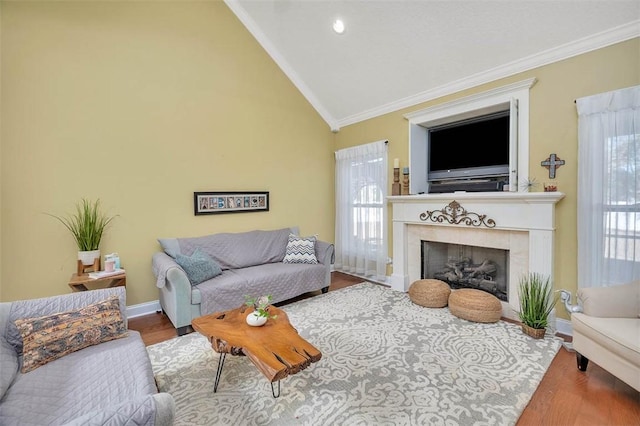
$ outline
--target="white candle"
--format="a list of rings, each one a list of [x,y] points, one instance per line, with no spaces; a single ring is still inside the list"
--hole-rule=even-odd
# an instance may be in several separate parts
[[[399,168],[399,160],[400,159],[396,158],[394,160],[394,168],[397,168],[395,169]]]

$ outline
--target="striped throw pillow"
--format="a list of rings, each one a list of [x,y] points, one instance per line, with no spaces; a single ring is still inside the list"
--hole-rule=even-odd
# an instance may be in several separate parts
[[[315,253],[315,243],[317,239],[316,236],[304,237],[300,237],[293,234],[289,234],[288,241],[284,258],[282,263],[289,264],[317,264],[318,262]]]

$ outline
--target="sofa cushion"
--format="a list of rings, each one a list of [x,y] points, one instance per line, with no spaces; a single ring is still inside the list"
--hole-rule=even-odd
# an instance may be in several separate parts
[[[129,331],[129,336],[89,347],[73,353],[38,368],[25,374],[19,373],[0,404],[0,424],[8,426],[13,425],[27,425],[64,424],[86,414],[99,410],[106,410],[115,405],[129,402],[147,395],[157,393],[150,361],[139,333],[135,331]]]
[[[286,248],[283,263],[288,263],[317,264],[318,262],[315,253],[315,245],[317,240],[317,236],[301,237],[293,234],[289,234],[288,241]]]
[[[23,340],[23,360],[22,373],[26,373],[61,357],[68,354],[93,345],[126,336],[127,331],[121,315],[118,296],[112,296],[107,300],[89,305],[77,310],[59,313],[35,318],[19,319],[15,321],[16,326],[20,332]]]
[[[307,292],[319,290],[326,286],[325,280],[326,266],[322,264],[311,265],[307,264],[286,264],[279,262],[260,265],[229,271],[222,275],[204,282],[197,286],[200,293],[201,305],[201,314],[204,315],[236,308],[244,304],[245,296],[272,295],[272,302],[275,303],[286,300]]]
[[[223,233],[193,238],[178,238],[180,252],[184,255],[190,256],[198,248],[209,255],[223,270],[241,268],[269,263],[282,262],[290,231],[289,227],[278,230],[270,231],[253,231],[238,233]]]
[[[219,275],[196,286],[192,286],[191,297],[191,304],[201,304],[203,299],[201,289],[208,286],[213,288],[217,287],[220,289],[235,289],[238,291],[246,291],[248,288],[246,280],[235,272],[237,270],[225,270]],[[215,297],[224,297],[222,292]],[[236,306],[232,308],[240,307],[240,303]]]
[[[208,280],[222,273],[220,266],[207,255],[198,248],[189,256],[178,253],[175,259],[178,264],[182,267],[187,275],[192,286],[199,284],[204,281]]]

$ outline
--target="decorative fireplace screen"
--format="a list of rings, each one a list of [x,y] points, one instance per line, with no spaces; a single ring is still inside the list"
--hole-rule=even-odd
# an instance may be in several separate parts
[[[509,251],[491,248],[434,242],[422,241],[422,269],[421,274],[422,278],[435,278],[449,283],[452,288],[471,288],[486,291],[504,301],[508,301],[508,261]]]

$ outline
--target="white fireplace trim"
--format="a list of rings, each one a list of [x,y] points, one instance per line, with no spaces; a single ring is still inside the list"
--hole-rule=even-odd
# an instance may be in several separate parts
[[[539,193],[470,193],[434,194],[387,197],[393,206],[393,273],[390,280],[392,289],[407,291],[411,283],[421,278],[420,244],[422,240],[489,247],[509,250],[509,303],[503,305],[503,316],[513,318],[513,310],[517,311],[519,307],[517,299],[517,286],[520,276],[529,272],[537,272],[553,277],[554,259],[555,204],[563,198],[565,194],[559,192]],[[459,225],[420,220],[420,214],[428,211],[441,210],[455,200],[468,212],[486,216],[495,221],[495,227]]]

